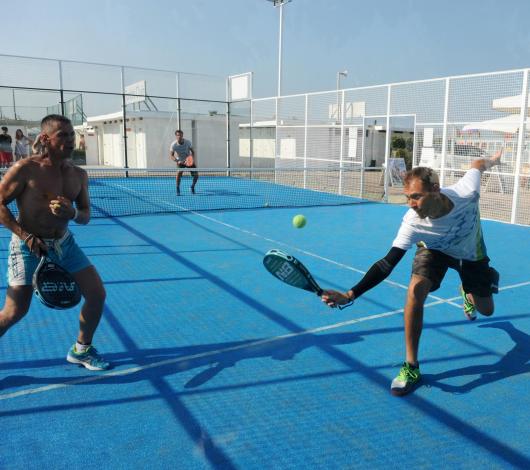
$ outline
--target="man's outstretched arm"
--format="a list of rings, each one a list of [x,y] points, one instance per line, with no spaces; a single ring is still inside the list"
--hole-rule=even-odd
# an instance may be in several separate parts
[[[482,172],[488,170],[494,166],[500,163],[501,157],[504,149],[501,149],[493,156],[489,158],[482,158],[471,161],[471,168],[475,168]]]
[[[344,305],[352,301],[360,296],[380,283],[389,276],[392,271],[406,253],[406,250],[396,247],[392,247],[385,257],[374,263],[368,271],[358,283],[348,291],[343,293],[335,290],[324,290],[321,298],[324,303],[331,307],[335,307],[339,305]]]

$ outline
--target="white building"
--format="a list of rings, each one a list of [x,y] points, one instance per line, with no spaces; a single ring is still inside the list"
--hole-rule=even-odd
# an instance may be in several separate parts
[[[177,113],[154,111],[129,111],[126,115],[127,147],[127,166],[131,168],[175,168],[175,163],[169,159],[169,146],[175,139],[175,131],[178,127]],[[120,112],[110,114],[88,117],[84,125],[76,127],[77,132],[85,134],[86,164],[124,167],[125,163],[123,114]],[[191,140],[196,154],[196,165],[203,168],[218,168],[226,166],[226,123],[224,115],[199,115],[181,114],[181,125],[185,138]]]

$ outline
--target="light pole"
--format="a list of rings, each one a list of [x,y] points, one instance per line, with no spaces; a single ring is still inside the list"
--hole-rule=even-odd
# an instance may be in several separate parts
[[[340,99],[341,81],[341,77],[347,77],[349,71],[345,70],[337,72],[337,120],[341,120]]]
[[[274,7],[279,7],[279,29],[278,52],[278,73],[277,92],[277,96],[281,96],[282,90],[281,91],[282,79],[282,52],[283,46],[282,42],[283,28],[283,5],[293,0],[266,0],[273,3]]]

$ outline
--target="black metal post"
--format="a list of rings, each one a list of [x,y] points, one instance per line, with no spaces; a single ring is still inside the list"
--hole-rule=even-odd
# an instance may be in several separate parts
[[[122,106],[123,112],[122,110],[123,124],[123,131],[124,153],[124,167],[128,169],[128,162],[127,135],[126,112],[126,99],[125,94],[122,93]],[[127,170],[125,174],[128,178],[128,174]]]

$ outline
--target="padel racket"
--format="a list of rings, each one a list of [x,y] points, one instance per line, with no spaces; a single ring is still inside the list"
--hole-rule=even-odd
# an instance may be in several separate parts
[[[190,167],[193,166],[194,162],[194,160],[193,156],[189,155],[185,160],[185,165],[186,167]]]
[[[292,286],[312,292],[320,297],[323,291],[303,263],[294,257],[275,249],[271,249],[266,254],[263,260],[264,267],[274,276],[280,280]],[[351,303],[344,305],[338,305],[340,310],[352,304]]]
[[[52,261],[43,255],[33,276],[32,282],[35,294],[43,304],[50,308],[59,309],[68,309],[77,305],[81,299],[81,292],[79,286],[69,272],[56,263]]]

